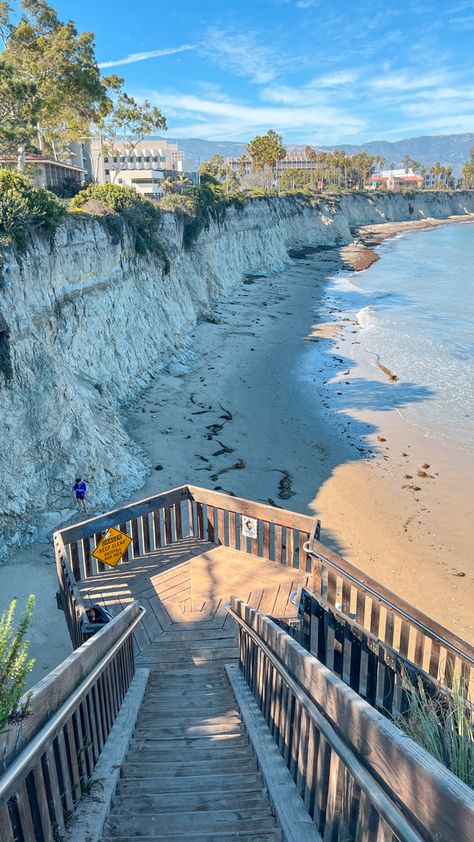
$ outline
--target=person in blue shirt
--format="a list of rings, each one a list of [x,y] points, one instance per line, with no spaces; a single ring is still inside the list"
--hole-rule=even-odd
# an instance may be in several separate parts
[[[87,490],[87,486],[85,482],[82,478],[76,478],[73,488],[76,497],[76,501],[80,511],[87,511],[86,496]]]

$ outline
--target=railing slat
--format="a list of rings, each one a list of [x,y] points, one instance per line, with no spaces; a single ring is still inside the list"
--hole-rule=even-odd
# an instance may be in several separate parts
[[[15,842],[14,834],[12,828],[8,806],[6,805],[0,805],[0,839],[4,842]]]
[[[20,783],[16,797],[22,832],[24,840],[32,840],[32,841],[37,839],[34,829],[34,824],[29,797],[25,779]]]
[[[51,796],[52,808],[54,812],[54,820],[57,828],[60,834],[65,834],[64,814],[58,777],[58,773],[54,751],[53,743],[50,743],[46,750],[44,762],[49,789]]]
[[[44,842],[54,842],[50,816],[48,806],[48,801],[40,759],[34,767],[32,772],[39,815]]]

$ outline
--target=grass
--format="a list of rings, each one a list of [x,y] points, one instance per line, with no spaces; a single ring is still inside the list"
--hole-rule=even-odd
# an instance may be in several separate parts
[[[473,706],[466,689],[459,680],[454,681],[452,691],[440,691],[431,696],[427,692],[420,677],[414,685],[405,672],[402,676],[403,687],[408,701],[408,709],[395,719],[397,725],[409,736],[424,748],[468,786],[474,789],[474,747]]]

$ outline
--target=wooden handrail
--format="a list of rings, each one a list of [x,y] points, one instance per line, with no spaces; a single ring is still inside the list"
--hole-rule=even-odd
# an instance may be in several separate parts
[[[20,776],[25,777],[43,753],[47,742],[59,733],[64,724],[117,653],[142,619],[145,609],[140,607],[140,613],[130,620],[129,624],[118,640],[111,647],[80,684],[68,697],[61,706],[46,722],[35,736],[30,741],[15,760],[8,767],[0,779],[0,804],[4,803],[8,798],[11,791],[15,786]],[[105,627],[101,632],[105,637],[110,628]],[[133,609],[133,605],[128,606],[128,610]]]
[[[386,794],[373,776],[369,773],[319,710],[305,691],[294,679],[288,671],[286,667],[276,656],[259,636],[232,607],[228,606],[227,611],[240,628],[251,638],[272,665],[320,733],[338,756],[351,775],[354,781],[366,795],[373,807],[386,822],[396,835],[400,842],[422,842],[422,838],[410,825]]]
[[[467,786],[344,683],[269,618],[234,597],[230,607],[240,628],[240,658],[242,671],[266,719],[273,736],[322,835],[328,820],[324,804],[330,805],[334,819],[334,810],[342,823],[347,817],[342,808],[345,792],[353,792],[351,783],[340,766],[340,755],[334,763],[332,747],[325,736],[314,734],[315,723],[309,726],[299,698],[282,678],[284,670],[288,673],[304,696],[309,698],[344,743],[402,813],[411,828],[424,839],[456,839],[460,842],[471,842],[474,819],[474,793]],[[349,804],[352,819],[361,814],[367,818],[371,811],[370,797],[367,805]],[[355,838],[387,838],[382,835],[363,835],[368,829],[364,826]],[[268,648],[276,660],[269,660],[261,644]],[[399,839],[399,827],[393,830]]]
[[[273,524],[290,527],[294,529],[299,529],[310,534],[314,524],[313,517],[288,510],[206,489],[189,484],[188,489],[193,500],[200,503],[234,512],[238,514],[268,522]]]
[[[50,842],[58,836],[65,836],[67,819],[83,792],[88,792],[92,775],[132,680],[135,671],[132,635],[144,612],[134,602],[90,640],[85,643],[34,688],[30,714],[20,725],[0,734],[0,745],[11,752],[6,754],[6,768],[0,779],[0,837],[2,841],[44,839]]]
[[[110,511],[69,527],[63,528],[60,532],[65,545],[81,539],[90,537],[99,532],[125,521],[129,521],[180,500],[190,499],[188,486],[180,486],[164,493],[159,494]]]
[[[321,543],[308,541],[305,545],[305,551],[311,556],[353,584],[358,589],[363,590],[374,599],[383,604],[418,628],[425,634],[450,649],[474,667],[474,648],[465,641],[422,612],[353,565],[336,554]]]

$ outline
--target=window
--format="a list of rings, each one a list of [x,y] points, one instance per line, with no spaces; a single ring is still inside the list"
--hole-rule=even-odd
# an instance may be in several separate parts
[[[113,160],[114,163],[117,163],[118,159],[117,157],[114,157]]]
[[[137,157],[136,158],[136,162],[141,162],[142,160],[141,156]]]
[[[144,158],[145,163],[146,162],[150,162],[150,157],[148,156]]]
[[[154,156],[153,159],[154,162],[158,162],[159,158],[158,156]]]
[[[120,158],[120,162],[123,163],[126,161],[126,157],[125,156],[121,156]]]
[[[109,161],[109,159],[106,155],[104,158],[104,163],[108,163]]]
[[[105,175],[108,176],[110,171],[108,170],[110,169],[105,169]]]

